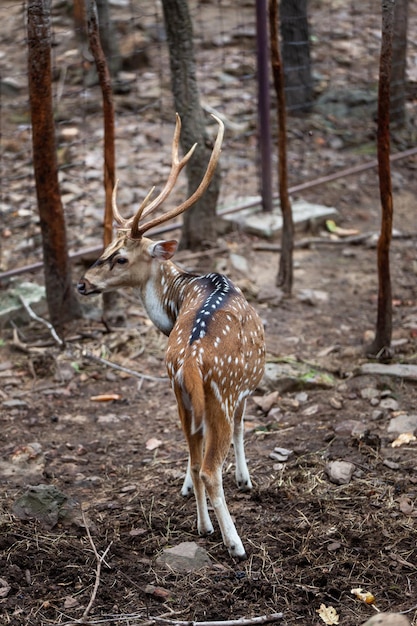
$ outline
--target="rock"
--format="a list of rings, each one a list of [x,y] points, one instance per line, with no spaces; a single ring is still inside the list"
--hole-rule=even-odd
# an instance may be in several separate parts
[[[320,304],[328,302],[329,297],[327,292],[321,290],[306,288],[300,290],[297,297],[301,302],[306,303],[312,306],[316,306]]]
[[[379,398],[380,394],[379,390],[373,387],[366,387],[360,390],[360,394],[363,399],[367,399],[371,400],[371,399],[376,397]]]
[[[210,559],[206,550],[198,545],[194,542],[183,542],[171,548],[164,549],[163,554],[157,558],[157,563],[166,565],[170,568],[183,573],[194,571],[202,568],[210,564]]]
[[[327,464],[325,469],[330,481],[338,485],[348,484],[351,480],[353,473],[355,470],[355,464],[345,461],[334,461]]]
[[[381,409],[385,409],[391,411],[397,411],[399,407],[399,405],[397,401],[393,398],[388,397],[381,400],[380,405],[379,405]]]
[[[278,447],[277,446],[271,454],[270,453],[270,458],[276,461],[283,462],[287,461],[289,457],[293,454],[293,451],[288,449]]]
[[[362,626],[410,626],[410,622],[405,616],[398,613],[378,613],[377,615],[373,615],[369,620],[362,624]]]
[[[43,527],[49,530],[56,526],[58,522],[63,520],[72,521],[72,519],[76,505],[74,501],[70,500],[67,496],[58,490],[54,485],[40,484],[41,485],[32,486],[21,496],[14,503],[12,509],[14,515],[22,520],[37,519]]]
[[[263,382],[264,386],[269,390],[277,390],[279,393],[309,389],[327,389],[335,386],[335,380],[331,374],[313,369],[307,364],[295,362],[289,363],[269,362],[266,364]]]
[[[231,253],[230,256],[230,262],[233,268],[242,274],[247,275],[249,274],[249,267],[247,259],[243,256],[235,253]]]
[[[417,427],[417,414],[410,415],[404,414],[393,418],[390,420],[387,431],[390,433],[396,433],[413,432]]]

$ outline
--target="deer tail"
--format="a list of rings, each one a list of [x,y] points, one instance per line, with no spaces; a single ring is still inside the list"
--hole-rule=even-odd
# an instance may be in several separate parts
[[[186,394],[188,402],[187,403],[192,415],[192,420],[191,431],[193,435],[203,428],[205,409],[205,396],[202,375],[198,366],[194,363],[184,363],[182,374],[183,382],[183,388]]]

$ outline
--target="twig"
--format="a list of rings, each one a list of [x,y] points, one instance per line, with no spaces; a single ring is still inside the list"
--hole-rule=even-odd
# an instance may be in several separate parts
[[[81,618],[81,624],[89,614],[95,600],[98,589],[100,582],[101,567],[104,560],[112,544],[112,541],[101,556],[99,555],[93,540],[86,520],[85,515],[83,510],[81,510],[83,521],[86,529],[87,535],[91,545],[97,561],[95,582],[94,585],[90,600]]]
[[[413,611],[417,610],[417,605],[415,605],[410,608],[406,610],[398,612],[401,614],[401,615],[409,613]]]
[[[82,356],[98,362],[106,366],[126,373],[137,378],[157,382],[169,380],[167,376],[163,377],[156,377],[140,373],[107,360],[101,357],[97,357],[87,350],[82,350]]]
[[[147,616],[145,620],[141,622],[141,626],[152,626],[157,623],[163,623],[170,624],[174,626],[250,626],[275,622],[283,618],[283,613],[272,613],[274,614],[260,616],[251,618],[241,618],[233,620],[217,621],[183,621],[153,616]],[[91,626],[108,622],[116,622],[129,621],[133,619],[143,619],[144,615],[140,613],[133,613],[122,615],[110,615],[94,620],[85,621],[85,613],[81,619],[55,624],[52,626],[77,626],[84,623],[87,626]]]
[[[51,323],[37,315],[30,306],[24,299],[22,296],[19,296],[20,301],[31,318],[41,323],[47,327],[55,341],[61,346],[65,345],[64,344],[63,340],[59,337],[55,329]]]
[[[277,621],[283,618],[283,613],[273,613],[275,614],[266,615],[250,618],[241,618],[233,620],[217,621],[182,621],[171,619],[152,616],[151,619],[156,621],[175,625],[176,626],[243,626],[264,624]]]

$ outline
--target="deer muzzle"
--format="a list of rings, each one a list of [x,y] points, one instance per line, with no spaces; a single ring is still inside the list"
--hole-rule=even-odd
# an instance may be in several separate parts
[[[91,283],[85,278],[84,277],[78,282],[77,287],[78,292],[82,295],[88,295],[97,294],[101,293],[101,290]]]

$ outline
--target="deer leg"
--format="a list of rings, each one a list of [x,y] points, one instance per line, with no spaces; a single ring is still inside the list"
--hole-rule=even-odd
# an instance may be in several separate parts
[[[248,490],[252,489],[252,485],[249,472],[247,465],[244,448],[244,427],[243,418],[246,402],[246,400],[242,400],[237,407],[234,414],[234,421],[233,442],[235,455],[236,467],[235,477],[238,488],[242,490]]]
[[[184,481],[181,491],[181,495],[185,497],[186,497],[190,496],[193,491],[193,482],[191,474],[191,464],[190,457],[189,455],[188,459],[186,475]]]
[[[197,527],[199,535],[207,535],[213,533],[214,529],[208,511],[207,500],[205,486],[200,476],[203,456],[203,434],[202,429],[192,434],[192,413],[188,396],[184,390],[175,386],[175,391],[181,423],[187,441],[189,452],[189,456],[186,477],[181,492],[184,495],[188,495],[193,487],[196,501],[197,511]],[[185,494],[184,493],[185,488],[187,490]]]
[[[246,558],[246,553],[227,506],[224,494],[222,478],[222,468],[231,443],[232,435],[230,422],[224,420],[220,425],[216,424],[219,428],[211,429],[210,424],[206,424],[206,433],[205,452],[200,474],[201,479],[205,486],[211,503],[213,507],[222,533],[223,541],[231,556],[242,560]]]

